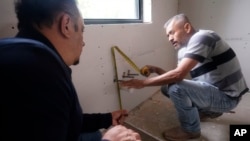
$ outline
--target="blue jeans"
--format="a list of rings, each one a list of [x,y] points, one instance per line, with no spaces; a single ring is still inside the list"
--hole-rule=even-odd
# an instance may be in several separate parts
[[[170,85],[165,85],[161,87],[161,90],[163,94],[170,98],[174,105],[177,111],[178,116],[182,129],[189,132],[200,132],[200,125],[199,112],[197,111],[207,112],[205,111],[216,112],[226,112],[236,107],[240,99],[236,98],[231,98],[214,86],[205,82],[196,81],[188,80],[184,80]]]
[[[78,141],[101,141],[102,137],[102,135],[100,131],[96,131],[96,132],[82,133],[81,134]]]

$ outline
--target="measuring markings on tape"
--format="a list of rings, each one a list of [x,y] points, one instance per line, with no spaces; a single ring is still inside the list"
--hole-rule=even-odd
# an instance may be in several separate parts
[[[115,81],[117,85],[117,89],[119,101],[120,109],[122,109],[122,102],[120,92],[120,87],[119,83],[118,72],[116,63],[115,50],[119,52],[118,53],[125,59],[125,61],[131,65],[133,69],[142,75],[147,77],[148,76],[150,75],[150,72],[148,68],[147,67],[143,67],[141,70],[124,52],[123,52],[120,50],[118,46],[112,46],[111,49],[112,55],[112,59],[114,64],[115,74]]]
[[[140,72],[140,68],[128,57],[125,53],[120,50],[118,46],[113,46],[112,48],[113,52],[115,50],[117,50],[120,54],[125,60],[126,61],[134,68],[134,70],[138,72],[139,74]]]
[[[126,61],[138,72],[140,73],[140,69],[127,55],[120,50],[118,46],[113,46],[112,48],[111,46],[112,58],[114,64],[115,74],[115,81],[116,83],[118,96],[119,104],[120,109],[123,109],[122,105],[122,101],[120,91],[120,87],[119,83],[118,72],[116,62],[115,50],[118,51],[118,52],[125,60]]]

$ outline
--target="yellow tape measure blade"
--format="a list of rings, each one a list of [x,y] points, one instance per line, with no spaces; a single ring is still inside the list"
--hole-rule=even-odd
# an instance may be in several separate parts
[[[135,71],[138,71],[136,72],[141,73],[140,69],[127,55],[118,48],[120,47],[114,46],[113,45],[112,49],[116,49],[118,52],[125,60],[127,62],[133,67],[134,70],[135,68]]]

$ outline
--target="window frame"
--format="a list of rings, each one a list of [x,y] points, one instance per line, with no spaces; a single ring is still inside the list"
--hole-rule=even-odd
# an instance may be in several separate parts
[[[94,24],[121,24],[136,23],[143,23],[143,0],[138,0],[138,19],[90,19],[84,18],[84,23],[85,25]]]

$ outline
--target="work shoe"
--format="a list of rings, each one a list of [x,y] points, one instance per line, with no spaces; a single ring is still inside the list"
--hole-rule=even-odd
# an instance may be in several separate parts
[[[163,133],[163,137],[168,141],[185,141],[189,139],[193,139],[201,137],[200,136],[200,132],[189,132],[185,131],[180,127],[177,127],[169,129],[164,132]]]
[[[215,112],[199,112],[200,121],[203,121],[210,118],[211,119],[217,118],[223,115],[223,113]]]

